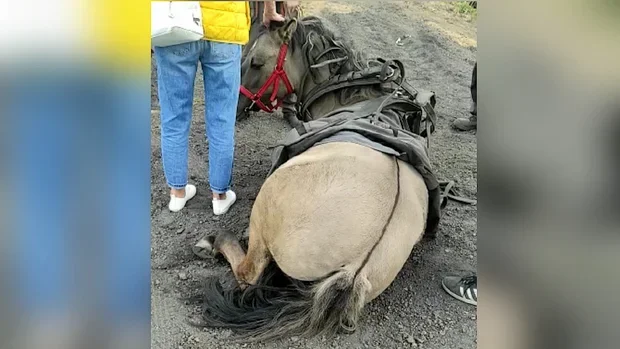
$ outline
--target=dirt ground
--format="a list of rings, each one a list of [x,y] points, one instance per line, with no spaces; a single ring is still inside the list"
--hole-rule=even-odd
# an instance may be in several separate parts
[[[152,349],[204,349],[253,347],[248,344],[229,344],[224,341],[231,335],[230,331],[196,329],[186,324],[187,317],[196,314],[199,308],[179,298],[199,292],[203,280],[209,275],[231,272],[229,266],[219,260],[201,260],[192,254],[191,247],[199,237],[221,227],[230,228],[241,236],[248,225],[251,207],[270,166],[268,147],[273,145],[283,137],[289,127],[279,114],[270,115],[258,113],[237,125],[234,185],[238,200],[229,213],[220,218],[212,215],[207,179],[208,147],[205,137],[203,83],[200,70],[195,87],[194,116],[191,132],[189,160],[190,181],[198,186],[198,194],[181,213],[173,214],[167,210],[168,194],[161,163],[159,117],[154,115],[152,121],[151,204],[152,226]],[[450,3],[319,1],[304,3],[305,13],[321,16],[338,32],[353,41],[355,47],[370,57],[397,58],[405,64],[408,79],[414,86],[435,91],[437,95],[438,129],[432,139],[431,157],[440,179],[454,180],[464,196],[475,198],[477,191],[477,145],[475,132],[456,132],[449,125],[455,117],[467,117],[470,100],[469,83],[476,55],[476,33],[475,20],[454,12]],[[307,340],[296,338],[255,346],[263,348],[472,348],[476,348],[476,308],[453,299],[442,290],[440,283],[442,276],[476,270],[476,207],[450,202],[443,218],[438,240],[415,248],[409,260],[395,281],[382,295],[367,306],[357,333],[330,340],[319,338]],[[157,110],[156,82],[153,76],[153,108]],[[397,38],[408,35],[401,46],[396,45]]]

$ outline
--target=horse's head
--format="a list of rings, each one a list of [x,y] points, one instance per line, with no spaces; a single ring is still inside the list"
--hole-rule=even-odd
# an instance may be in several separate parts
[[[293,35],[297,28],[297,19],[290,19],[283,24],[279,23],[273,24],[268,28],[261,28],[261,32],[247,52],[241,66],[241,85],[252,93],[256,93],[262,88],[272,75],[277,64],[280,51],[283,45],[286,44],[291,46],[287,51],[283,67],[287,77],[290,82],[292,89],[297,89],[301,83],[305,68],[304,61],[302,55],[295,51],[291,42]],[[252,105],[252,101],[244,95],[240,94],[237,112],[238,116],[244,114],[246,109]],[[281,81],[277,84],[278,88],[275,96],[280,100],[284,98],[288,92],[285,84]],[[264,92],[260,100],[266,105],[270,104],[269,99],[272,95],[273,91],[273,85],[269,85]]]

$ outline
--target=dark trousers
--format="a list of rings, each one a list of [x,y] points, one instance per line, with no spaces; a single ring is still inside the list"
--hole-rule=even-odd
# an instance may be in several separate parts
[[[472,98],[472,101],[470,109],[470,113],[475,116],[477,116],[477,62],[476,62],[473,69],[471,83],[470,89]]]

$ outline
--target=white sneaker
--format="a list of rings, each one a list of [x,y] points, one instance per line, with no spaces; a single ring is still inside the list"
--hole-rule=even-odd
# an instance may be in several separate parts
[[[227,212],[231,206],[235,203],[236,199],[236,195],[232,190],[228,190],[226,193],[226,199],[220,200],[213,199],[212,201],[213,207],[213,213],[216,215],[221,215]]]
[[[184,208],[187,201],[188,201],[194,197],[196,193],[196,187],[188,183],[185,188],[185,197],[181,198],[177,197],[170,193],[170,201],[168,206],[170,211],[177,212]]]

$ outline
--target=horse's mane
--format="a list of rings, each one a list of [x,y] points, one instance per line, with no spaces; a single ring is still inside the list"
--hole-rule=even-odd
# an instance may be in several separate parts
[[[361,70],[367,66],[366,58],[356,50],[351,42],[346,42],[342,37],[338,37],[335,33],[326,27],[320,18],[313,16],[308,16],[298,22],[297,30],[294,33],[291,42],[294,50],[298,48],[302,49],[309,65],[320,63],[317,59],[319,54],[328,48],[336,48],[339,50],[334,50],[322,57],[321,61],[329,60],[346,57],[346,61],[330,64],[331,74],[339,74]]]
[[[352,42],[346,41],[328,28],[318,16],[307,16],[297,20],[297,27],[292,35],[289,46],[292,53],[301,49],[305,62],[308,67],[322,63],[329,67],[330,76],[338,75],[361,70],[368,67],[368,61],[365,56],[354,48]],[[372,87],[351,87],[335,91],[342,105],[355,101],[370,98],[383,94]],[[262,26],[259,36],[284,25],[283,23],[272,22],[269,28]],[[313,80],[317,84],[319,70],[309,68],[309,72]],[[326,53],[321,56],[327,49],[333,49]]]
[[[326,27],[322,20],[318,17],[314,16],[307,16],[298,20],[297,27],[290,41],[290,47],[291,51],[302,50],[304,58],[309,67],[321,62],[343,58],[344,60],[329,64],[331,75],[346,73],[352,71],[358,71],[367,67],[367,61],[365,57],[354,48],[353,44],[336,35],[333,31]],[[336,48],[320,58],[318,56],[329,48]],[[267,28],[262,26],[261,31],[267,32],[275,27]],[[276,26],[280,26],[283,24],[277,23]]]

